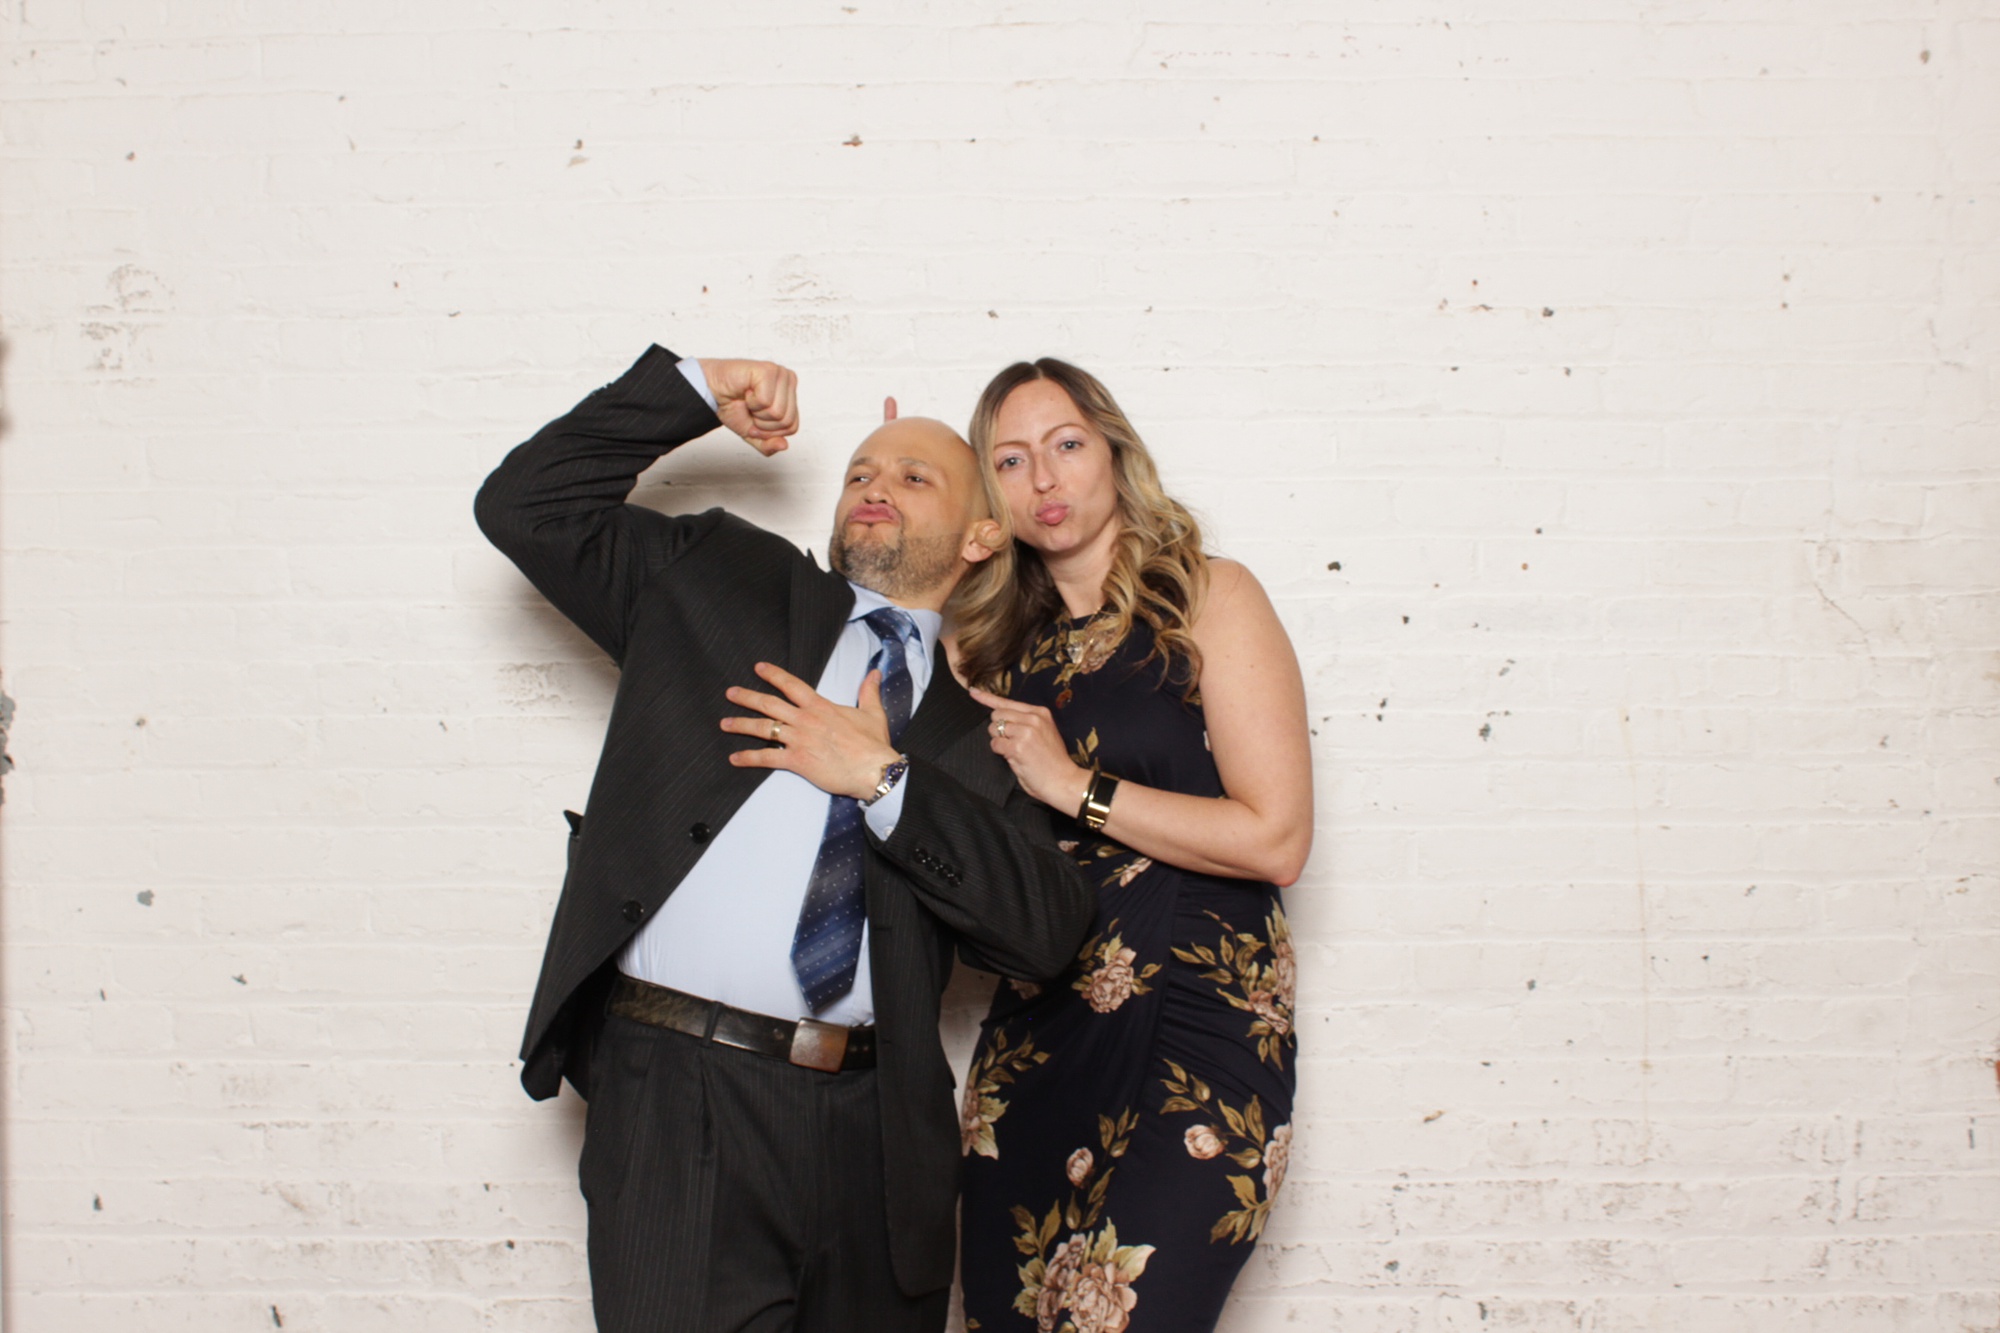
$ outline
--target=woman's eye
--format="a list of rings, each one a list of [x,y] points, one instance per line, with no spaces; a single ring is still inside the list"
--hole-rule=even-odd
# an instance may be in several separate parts
[[[1004,471],[1012,469],[1022,460],[1017,456],[1008,456],[997,460],[996,465],[996,470]]]
[[[1073,450],[1082,448],[1084,442],[1078,439],[1069,439],[1061,442],[1057,447],[1066,450]]]

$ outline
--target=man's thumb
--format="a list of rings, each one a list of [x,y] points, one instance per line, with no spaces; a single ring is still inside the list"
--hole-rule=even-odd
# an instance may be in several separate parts
[[[858,707],[873,712],[885,712],[880,699],[881,672],[878,668],[868,672],[862,683],[858,700]]]

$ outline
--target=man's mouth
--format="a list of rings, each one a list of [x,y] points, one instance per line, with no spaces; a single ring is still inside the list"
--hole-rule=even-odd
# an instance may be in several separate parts
[[[865,503],[855,507],[847,516],[847,523],[861,523],[870,524],[882,522],[899,522],[900,516],[893,507],[885,504]]]
[[[1036,521],[1048,526],[1056,526],[1065,520],[1071,508],[1066,504],[1058,502],[1049,502],[1038,508],[1035,512]]]

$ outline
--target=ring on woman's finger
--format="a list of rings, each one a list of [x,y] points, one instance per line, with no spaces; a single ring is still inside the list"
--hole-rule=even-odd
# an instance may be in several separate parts
[[[781,721],[773,720],[770,725],[771,727],[769,739],[773,742],[779,742],[784,725]]]
[[[1008,737],[1007,726],[1007,722],[1003,720],[997,723],[996,734],[998,738],[1004,739]]]

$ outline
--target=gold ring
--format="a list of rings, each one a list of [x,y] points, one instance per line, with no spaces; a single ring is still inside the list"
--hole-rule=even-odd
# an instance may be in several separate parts
[[[997,724],[997,729],[996,733],[999,738],[1003,739],[1007,738],[1007,724],[1004,719]]]
[[[773,720],[771,724],[770,740],[774,742],[779,742],[784,724],[779,721]]]

